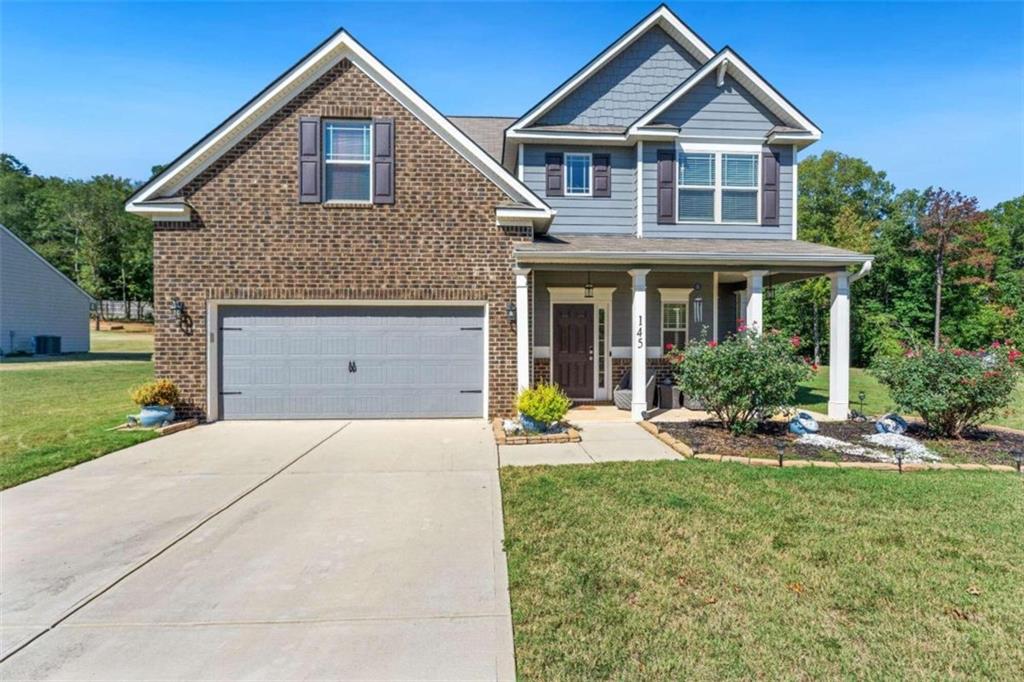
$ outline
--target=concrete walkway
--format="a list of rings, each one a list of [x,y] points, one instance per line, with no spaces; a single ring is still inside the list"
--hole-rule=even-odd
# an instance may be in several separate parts
[[[501,466],[530,466],[534,465],[587,464],[599,462],[628,461],[643,461],[667,459],[681,459],[676,452],[631,421],[595,422],[576,420],[575,424],[580,432],[582,441],[578,443],[499,446],[499,459]]]
[[[513,679],[514,665],[495,445],[486,422],[465,420],[400,422],[261,422],[213,424],[148,442],[4,492],[0,497],[3,515],[2,679]]]

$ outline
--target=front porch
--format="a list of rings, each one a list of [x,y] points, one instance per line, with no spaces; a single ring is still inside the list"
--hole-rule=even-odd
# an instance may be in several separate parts
[[[578,405],[595,404],[595,411],[611,418],[614,403],[629,410],[615,413],[636,422],[652,417],[658,385],[671,374],[665,350],[695,340],[722,340],[742,326],[763,330],[764,296],[774,284],[821,276],[831,279],[829,419],[846,419],[849,411],[849,284],[868,268],[851,277],[846,264],[870,263],[870,257],[802,242],[774,240],[707,240],[594,237],[548,237],[517,249],[516,296],[517,381],[520,389],[543,382],[558,383]],[[585,419],[587,410],[578,410],[578,417]]]

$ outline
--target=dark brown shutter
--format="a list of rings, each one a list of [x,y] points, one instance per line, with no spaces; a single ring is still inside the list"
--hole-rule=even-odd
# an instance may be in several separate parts
[[[320,119],[316,117],[301,117],[299,121],[299,202],[304,203],[319,203],[321,199],[321,146]]]
[[[375,118],[373,122],[373,204],[393,204],[395,199],[394,192],[394,177],[395,173],[394,152],[394,118]]]
[[[674,149],[659,149],[657,153],[657,223],[662,224],[671,224],[676,222],[675,203],[676,154]]]
[[[563,155],[560,153],[547,153],[545,166],[546,180],[546,196],[551,197],[555,197],[564,196],[563,177]]]
[[[611,178],[610,155],[605,153],[596,153],[592,155],[593,173],[593,182],[592,197],[604,198],[611,197]]]
[[[762,152],[762,174],[761,178],[762,200],[762,225],[780,225],[780,161],[777,153],[765,148]]]

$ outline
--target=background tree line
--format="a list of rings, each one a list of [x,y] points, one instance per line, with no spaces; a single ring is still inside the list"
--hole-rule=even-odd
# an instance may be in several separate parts
[[[34,175],[26,165],[11,155],[1,154],[0,159],[0,222],[96,299],[123,301],[126,310],[138,310],[137,302],[153,302],[153,267],[152,224],[150,220],[129,214],[123,208],[124,202],[138,185],[130,180],[110,175],[98,175],[86,181]]]
[[[875,170],[866,161],[830,150],[799,162],[799,238],[806,240],[877,255],[872,272],[853,286],[851,351],[854,364],[867,365],[876,354],[898,352],[904,344],[934,340],[936,332],[950,344],[973,349],[1001,339],[1024,339],[1024,194],[985,211],[979,210],[976,199],[940,189],[896,191],[884,172]],[[96,298],[152,302],[152,222],[125,212],[122,205],[138,184],[109,174],[81,180],[36,176],[15,157],[0,154],[0,221]],[[803,339],[803,353],[827,363],[829,284],[826,278],[775,286],[766,306],[766,323]]]
[[[897,192],[884,172],[875,170],[866,161],[829,150],[799,162],[799,239],[876,255],[871,273],[851,286],[851,361],[865,367],[876,355],[900,352],[904,344],[943,343],[973,349],[1004,339],[1024,340],[1024,195],[1003,202],[987,211],[979,211],[977,199],[939,188]],[[827,364],[828,335],[829,281],[825,278],[776,286],[766,305],[766,324],[801,337],[805,354]]]

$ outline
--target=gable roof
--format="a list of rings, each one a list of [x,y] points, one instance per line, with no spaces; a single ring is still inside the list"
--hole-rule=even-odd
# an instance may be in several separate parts
[[[510,117],[485,116],[448,116],[451,121],[494,159],[500,162],[503,148],[505,129],[517,119]]]
[[[344,59],[348,59],[496,185],[519,207],[520,212],[541,220],[550,220],[554,213],[542,200],[393,72],[343,29],[339,29],[172,162],[169,166],[137,190],[126,202],[126,210],[160,219],[188,219],[191,209],[185,201],[154,201],[175,196],[183,187],[238,142],[331,68]]]
[[[775,115],[790,126],[808,134],[806,139],[810,142],[820,139],[822,132],[819,128],[735,52],[727,45],[711,59],[629,127],[630,132],[635,132],[640,128],[650,125],[673,104],[682,98],[702,80],[723,69]],[[793,130],[788,130],[778,134],[793,134]]]
[[[69,284],[84,296],[91,302],[95,300],[80,286],[68,277],[16,235],[13,231],[0,224],[0,231],[11,238],[29,254],[37,259],[59,277]]]
[[[701,64],[713,57],[716,52],[663,3],[659,7],[623,34],[607,48],[559,86],[512,125],[510,129],[518,129],[531,125],[596,73],[641,36],[653,27],[658,26],[671,36]]]

